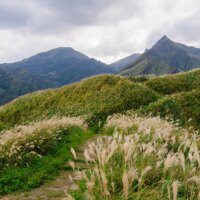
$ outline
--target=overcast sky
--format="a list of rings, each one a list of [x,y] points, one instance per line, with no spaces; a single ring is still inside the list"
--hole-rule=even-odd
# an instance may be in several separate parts
[[[108,63],[137,52],[142,52],[147,48],[152,46],[162,35],[166,35],[173,40],[193,46],[200,47],[200,0],[5,0],[0,0],[0,62],[11,62],[23,59],[39,52],[44,51],[61,46],[71,47],[88,55]]]

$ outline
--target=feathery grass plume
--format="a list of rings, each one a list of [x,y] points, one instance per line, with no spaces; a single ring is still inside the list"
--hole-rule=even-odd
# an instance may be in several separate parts
[[[69,166],[74,170],[75,170],[75,162],[71,161],[68,161]]]
[[[138,174],[138,169],[135,169],[133,166],[131,167],[130,168],[127,173],[128,173],[129,181],[129,187],[136,178],[137,180]]]
[[[169,183],[168,182],[167,187],[168,199],[171,200],[171,192]]]
[[[200,157],[197,145],[195,141],[193,141],[191,147],[190,148],[190,152],[192,156],[192,160],[194,160],[198,162],[199,168],[200,166]]]
[[[139,178],[138,176],[138,180],[140,189],[142,188],[143,182],[143,176],[147,174],[152,168],[151,166],[147,166],[143,169],[142,170],[140,176]]]
[[[77,156],[75,151],[72,147],[71,150],[70,150],[75,160],[77,160]]]
[[[194,154],[198,147],[200,139],[199,135],[193,131],[176,127],[171,123],[163,120],[157,117],[152,117],[124,116],[116,115],[113,117],[109,117],[105,130],[110,127],[115,131],[112,136],[104,136],[91,144],[89,144],[85,151],[85,159],[94,161],[88,163],[89,168],[86,172],[85,183],[90,182],[95,183],[92,194],[94,199],[123,199],[147,197],[151,196],[157,199],[177,199],[178,194],[182,199],[186,199],[197,200],[199,191],[199,179],[200,169],[197,164],[198,156]],[[180,188],[185,191],[178,193],[179,184],[187,187]],[[122,128],[118,128],[121,126],[120,121],[122,120]],[[88,188],[86,192],[91,195]],[[196,140],[196,145],[193,144]],[[113,123],[115,127],[113,129]]]
[[[171,152],[169,153],[168,153],[167,157],[164,162],[164,167],[166,170],[171,167],[177,165],[178,161],[176,154],[174,154]]]
[[[84,155],[86,162],[89,162],[94,161],[90,156],[89,151],[86,149],[84,149]]]
[[[185,173],[186,168],[185,163],[185,157],[183,153],[184,152],[179,152],[178,155],[179,159],[183,169],[184,173]]]
[[[187,181],[188,183],[193,182],[200,185],[200,176],[194,176],[192,177],[187,179]]]
[[[107,180],[105,172],[101,169],[100,169],[99,173],[100,171],[100,176],[102,181],[103,191],[105,195],[105,196],[109,196],[110,194],[108,190],[108,180]]]
[[[27,155],[33,154],[41,157],[49,151],[55,145],[61,140],[63,136],[63,132],[67,129],[72,126],[77,126],[86,127],[84,121],[80,118],[70,118],[65,117],[61,118],[53,118],[34,123],[27,125],[23,125],[17,126],[12,129],[2,131],[0,135],[0,161],[6,164],[8,163],[12,164],[14,160],[19,164],[23,162],[23,158]]]
[[[157,160],[156,167],[156,168],[160,168],[163,163],[163,160],[159,160],[158,162]]]
[[[126,163],[131,160],[133,153],[134,149],[135,151],[135,146],[132,142],[132,144],[128,141],[126,141],[126,142],[122,144],[122,146],[124,154],[124,159]]]
[[[127,200],[128,199],[129,189],[129,188],[128,173],[126,172],[124,172],[122,177],[123,189],[124,198]]]
[[[136,180],[137,178],[137,172],[138,170],[133,168],[132,166],[129,170],[124,172],[122,176],[123,192],[125,200],[126,199],[128,199],[129,189],[131,185],[135,178]]]
[[[93,181],[88,181],[87,183],[86,181],[86,186],[89,194],[92,196],[93,196],[93,188],[95,184]]]
[[[174,180],[172,184],[173,196],[173,200],[177,200],[178,188],[180,183],[178,182],[180,181],[175,180],[175,182]]]
[[[73,183],[73,179],[71,175],[68,176],[70,181]]]
[[[93,196],[87,191],[85,191],[84,195],[84,199],[87,200],[95,200]]]
[[[151,166],[147,166],[142,170],[141,174],[141,178],[142,177],[149,172],[152,168]]]

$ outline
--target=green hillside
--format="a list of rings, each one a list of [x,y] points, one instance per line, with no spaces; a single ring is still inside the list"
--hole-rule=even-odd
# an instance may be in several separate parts
[[[195,127],[196,129],[200,129],[200,89],[199,89],[188,92],[184,92],[176,94],[175,95],[164,98],[156,102],[145,108],[140,111],[143,115],[149,113],[155,116],[159,116],[167,118],[170,117],[177,121],[181,126]]]
[[[54,179],[60,170],[67,170],[71,169],[65,163],[73,159],[70,154],[71,148],[78,149],[79,145],[95,135],[96,133],[107,134],[111,134],[113,129],[104,128],[106,123],[107,117],[117,113],[126,114],[117,122],[117,126],[124,126],[131,124],[126,115],[133,116],[137,115],[142,127],[144,126],[143,120],[149,126],[149,119],[153,125],[159,121],[159,117],[175,122],[174,131],[178,125],[188,128],[192,127],[196,129],[200,129],[200,70],[194,70],[189,72],[166,76],[154,77],[125,77],[113,75],[101,75],[80,81],[76,83],[56,89],[51,89],[37,92],[23,96],[0,108],[0,127],[1,131],[0,138],[0,194],[11,193],[15,191],[26,191],[31,189],[37,187],[47,180]],[[159,131],[167,131],[164,120],[156,127]],[[133,133],[137,131],[137,127],[132,125],[130,130],[124,134]],[[176,142],[171,148],[176,152],[179,141]],[[149,191],[144,192],[147,196],[156,189],[154,187]],[[157,130],[153,129],[151,140],[153,142],[152,137],[157,134]],[[118,178],[122,176],[122,170],[117,176],[117,181],[121,184]],[[143,117],[149,115],[157,117],[154,123],[154,118]],[[159,181],[162,177],[158,178],[159,191],[162,187]],[[142,170],[144,166],[137,163],[139,168]],[[189,171],[192,164],[187,162]],[[138,118],[133,117],[135,124]],[[160,198],[160,193],[158,192],[156,197]],[[141,141],[146,140],[142,135]],[[185,193],[179,196],[186,197]],[[107,123],[113,118],[109,117]],[[111,175],[106,170],[107,176]],[[137,157],[139,163],[140,157],[141,156]],[[152,185],[154,180],[150,180]],[[158,175],[156,170],[155,177]],[[119,168],[116,168],[116,174]],[[196,195],[196,186],[194,186]],[[175,131],[172,135],[176,135]],[[151,162],[151,158],[147,163]],[[122,163],[118,163],[120,167]]]
[[[149,78],[141,77],[123,77],[111,75],[102,75],[87,79],[80,82],[56,89],[37,92],[21,97],[0,108],[0,121],[1,129],[11,127],[29,122],[38,121],[45,118],[50,118],[54,116],[82,116],[90,123],[94,123],[99,121],[99,119],[105,119],[105,117],[114,113],[122,112],[131,109],[136,110],[142,107],[146,107],[151,103],[158,105],[166,99],[173,101],[174,97],[174,94],[178,93],[176,99],[179,99],[186,95],[190,95],[190,91],[193,98],[194,98],[193,93],[198,93],[198,89],[200,84],[200,70],[195,70],[189,72],[166,76]],[[195,98],[198,100],[199,96],[195,94]],[[185,105],[180,104],[180,110]],[[168,113],[177,111],[172,109]],[[190,102],[190,98],[186,101],[186,102]],[[192,104],[191,106],[195,106],[197,104]],[[151,112],[155,113],[155,109]],[[192,92],[195,88],[196,91]]]
[[[182,73],[174,75],[159,77],[149,79],[145,84],[147,86],[158,93],[162,95],[169,95],[174,93],[183,92],[187,92],[200,87],[200,70],[193,70],[191,71],[186,73]]]
[[[96,77],[87,79],[77,83],[54,90],[48,90],[34,93],[17,99],[13,102],[4,106],[0,111],[0,122],[2,127],[10,127],[28,122],[35,121],[45,118],[55,116],[83,116],[91,123],[95,120],[102,119],[111,114],[131,109],[137,109],[142,106],[147,105],[152,102],[156,101],[159,97],[156,93],[149,89],[145,86],[131,81],[123,77],[108,75],[102,75]]]
[[[151,114],[155,116],[159,116],[167,118],[170,117],[179,122],[181,126],[188,126],[188,127],[192,126],[198,129],[200,128],[200,97],[200,70],[193,70],[186,73],[182,73],[174,75],[162,76],[147,79],[142,83],[150,89],[151,89],[158,94],[162,96],[159,100],[139,110],[138,112],[146,115]],[[138,78],[134,81],[140,80],[142,78]]]

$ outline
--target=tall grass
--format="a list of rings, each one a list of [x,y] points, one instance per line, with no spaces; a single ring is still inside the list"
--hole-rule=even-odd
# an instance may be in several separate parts
[[[130,109],[137,109],[142,106],[146,105],[157,100],[159,96],[145,86],[133,82],[123,77],[107,75],[101,75],[81,81],[77,83],[57,89],[34,93],[17,99],[11,103],[4,106],[0,110],[0,129],[10,128],[16,125],[26,124],[36,120],[39,121],[45,118],[50,118],[56,116],[82,116],[91,124],[99,121],[114,113],[121,112]]]
[[[32,158],[36,156],[41,157],[54,150],[54,149],[62,139],[64,132],[68,130],[70,126],[77,126],[87,128],[85,122],[80,118],[69,118],[65,117],[63,118],[54,118],[24,126],[18,126],[10,130],[6,131],[2,131],[0,135],[0,166],[10,165],[14,164],[15,165],[20,165],[24,164],[28,165]]]
[[[56,118],[50,119],[24,126],[18,126],[10,130],[1,132],[0,139],[0,194],[10,193],[14,191],[29,190],[42,184],[47,180],[51,180],[58,174],[59,170],[64,169],[66,164],[72,157],[70,152],[71,148],[75,149],[93,135],[93,132],[89,131],[84,121],[80,118],[65,118]]]
[[[189,199],[193,200],[200,199],[200,156],[199,152],[200,144],[200,138],[197,132],[192,132],[176,127],[172,124],[157,117],[153,118],[147,118],[119,116],[114,116],[109,119],[105,128],[114,128],[114,134],[110,136],[106,136],[99,139],[95,142],[90,144],[85,150],[85,158],[89,169],[82,172],[82,180],[79,184],[80,190],[72,192],[69,198],[74,199],[93,199],[97,200],[104,199],[151,199]]]
[[[169,75],[158,77],[150,78],[147,82],[146,80],[145,85],[162,95],[170,95],[176,93],[184,92],[188,92],[194,89],[195,89],[199,88],[200,84],[200,71],[199,69],[195,69],[188,72],[185,72],[173,75]]]

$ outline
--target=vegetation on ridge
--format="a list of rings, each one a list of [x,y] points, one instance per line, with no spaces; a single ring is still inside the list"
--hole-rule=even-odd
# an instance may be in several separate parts
[[[84,116],[89,123],[93,123],[97,121],[101,120],[114,113],[125,111],[129,109],[137,109],[150,103],[156,101],[160,96],[142,84],[135,83],[125,78],[119,76],[105,75],[93,77],[74,84],[57,89],[38,92],[16,99],[15,101],[2,107],[0,111],[0,123],[2,128],[13,127],[13,126],[54,116]]]

